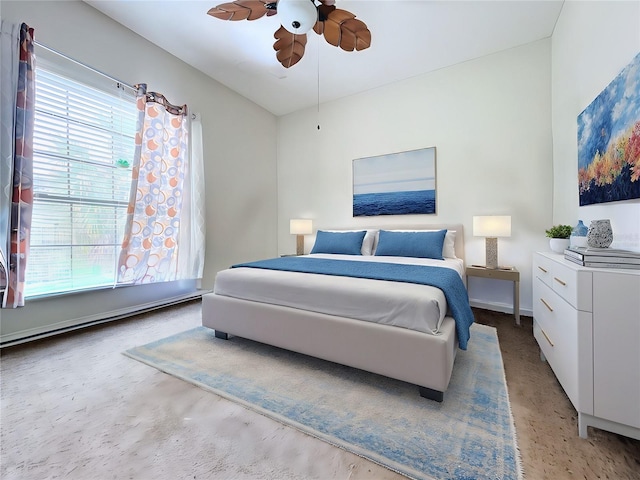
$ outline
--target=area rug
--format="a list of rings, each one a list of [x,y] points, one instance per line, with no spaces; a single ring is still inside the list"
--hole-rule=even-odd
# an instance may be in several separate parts
[[[414,385],[236,337],[225,340],[215,338],[213,330],[200,327],[142,346],[127,350],[124,354],[169,374],[213,392],[266,416],[377,463],[410,478],[423,480],[522,479],[521,466],[498,340],[495,328],[474,323],[467,351],[458,351],[449,388],[442,403],[422,399]]]

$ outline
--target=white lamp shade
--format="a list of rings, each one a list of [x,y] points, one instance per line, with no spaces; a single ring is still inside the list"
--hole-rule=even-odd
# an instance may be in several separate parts
[[[511,237],[511,216],[473,216],[473,235],[483,237]]]
[[[310,0],[278,0],[277,7],[277,14],[282,26],[291,33],[298,34],[305,34],[314,27],[318,17],[315,4]]]
[[[313,233],[313,224],[311,219],[290,219],[290,234],[301,235],[307,235]]]

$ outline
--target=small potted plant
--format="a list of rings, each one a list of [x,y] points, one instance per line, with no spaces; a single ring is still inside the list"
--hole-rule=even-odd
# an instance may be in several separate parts
[[[565,249],[569,247],[570,242],[570,238],[572,231],[572,227],[568,225],[556,225],[545,231],[546,236],[550,238],[550,248],[555,252],[559,253],[563,253]]]

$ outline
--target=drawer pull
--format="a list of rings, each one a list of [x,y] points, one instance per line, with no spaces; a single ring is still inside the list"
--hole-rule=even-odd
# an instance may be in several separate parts
[[[563,286],[566,286],[566,283],[565,282],[561,280],[556,277],[554,277],[555,282],[556,281]]]
[[[550,312],[553,312],[553,308],[542,298],[540,298],[540,300],[547,308]]]
[[[542,267],[540,266],[537,267],[543,272],[546,273],[548,273],[548,271]]]
[[[540,331],[541,331],[543,335],[551,346],[554,347],[554,344],[549,337],[545,331],[541,328],[540,327]]]

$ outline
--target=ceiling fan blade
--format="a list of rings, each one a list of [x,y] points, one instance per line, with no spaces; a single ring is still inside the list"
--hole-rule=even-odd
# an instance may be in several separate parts
[[[207,13],[212,16],[224,20],[236,21],[243,20],[255,20],[264,16],[265,14],[269,16],[275,14],[275,10],[268,10],[265,3],[263,1],[255,0],[237,0],[233,2],[224,3],[210,9]]]
[[[334,9],[327,15],[327,17],[324,22],[324,35],[327,42],[336,47],[340,46],[341,28],[342,23],[355,17],[356,16],[344,10]]]
[[[361,50],[368,48],[371,43],[371,33],[364,22],[357,20],[353,14],[347,11],[338,9],[334,9],[327,16],[324,22],[323,31],[326,41],[332,45],[339,47],[346,51]]]
[[[283,67],[288,68],[296,64],[303,57],[307,40],[306,34],[293,34],[281,26],[275,33],[273,37],[277,39],[273,46],[273,47],[276,52],[276,57]]]
[[[318,35],[322,35],[324,32],[325,21],[330,13],[336,9],[336,7],[332,5],[327,5],[323,3],[317,7],[318,15],[318,20],[314,26],[313,29]]]
[[[371,41],[371,33],[364,22],[354,18],[346,21],[342,25],[341,31],[340,48],[346,51],[352,51],[354,50],[359,51],[370,47]]]

